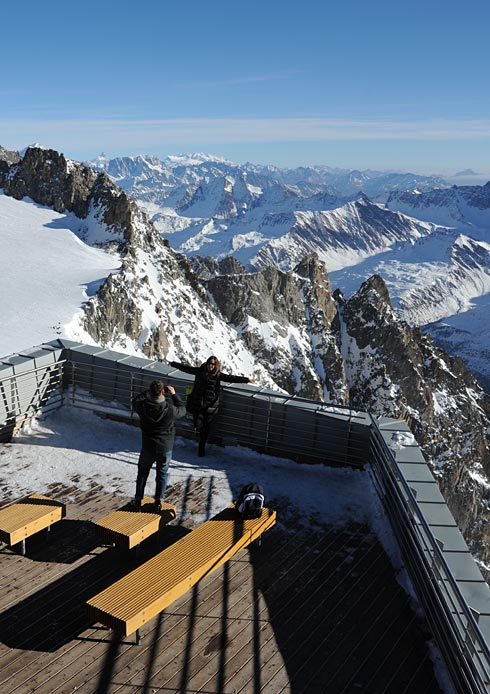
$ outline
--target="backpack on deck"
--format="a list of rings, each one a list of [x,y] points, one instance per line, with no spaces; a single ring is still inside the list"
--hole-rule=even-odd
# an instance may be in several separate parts
[[[261,518],[264,502],[264,496],[262,487],[256,483],[251,483],[244,486],[241,491],[235,506],[239,515],[244,519]]]

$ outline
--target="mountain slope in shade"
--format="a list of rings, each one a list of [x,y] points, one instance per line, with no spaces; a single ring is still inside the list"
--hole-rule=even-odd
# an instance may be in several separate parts
[[[283,269],[289,269],[307,255],[317,253],[325,262],[330,271],[357,264],[360,260],[383,252],[399,242],[413,243],[418,239],[433,233],[435,226],[393,213],[382,206],[374,203],[364,197],[330,211],[295,213],[290,229],[276,238],[264,244],[250,261],[252,267],[262,267],[272,264]],[[241,253],[234,253],[240,259]]]
[[[482,186],[460,186],[420,193],[396,191],[390,194],[386,204],[391,209],[426,221],[445,226],[462,226],[490,229],[490,181]]]

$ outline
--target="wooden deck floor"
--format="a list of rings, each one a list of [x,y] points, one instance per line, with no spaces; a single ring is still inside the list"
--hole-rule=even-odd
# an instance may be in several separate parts
[[[192,527],[192,509],[205,507],[207,484],[200,479],[187,488],[171,487],[167,500],[186,510],[185,518],[165,528],[159,540],[147,539],[138,554],[99,546],[91,521],[121,506],[122,500],[95,487],[88,493],[54,487],[49,494],[62,500],[73,494],[77,502],[68,504],[66,518],[52,528],[50,542],[46,545],[43,533],[28,540],[25,558],[4,546],[0,549],[0,693],[47,693],[127,694],[172,693],[268,693],[335,694],[355,692],[378,694],[440,692],[422,630],[379,542],[362,524],[342,528],[305,525],[289,511],[286,500],[277,500],[280,523],[264,536],[262,547],[243,551],[143,628],[141,646],[112,637],[112,633],[99,625],[88,625],[83,606],[86,600]]]

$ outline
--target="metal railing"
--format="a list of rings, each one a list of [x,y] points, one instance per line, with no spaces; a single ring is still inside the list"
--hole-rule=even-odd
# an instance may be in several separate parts
[[[373,418],[371,443],[372,461],[371,468],[378,491],[385,507],[411,578],[423,607],[428,622],[444,657],[459,692],[466,692],[486,694],[490,691],[490,651],[478,626],[478,613],[469,607],[445,559],[439,542],[434,536],[423,515],[412,491],[400,472],[394,456]]]
[[[252,387],[227,386],[224,390],[222,411],[216,422],[214,434],[224,442],[248,446],[270,454],[292,457],[298,460],[343,465],[361,465],[370,462],[376,488],[384,504],[408,570],[432,631],[459,691],[483,694],[489,691],[490,673],[490,652],[478,626],[478,614],[468,606],[438,544],[375,421],[368,413],[323,404]],[[129,421],[137,418],[131,410],[131,401],[136,394],[147,388],[153,379],[163,375],[147,369],[112,367],[69,360],[0,379],[0,437],[7,437],[24,422],[40,412],[49,411],[66,403]],[[177,376],[174,370],[170,380],[183,399],[193,379]],[[192,419],[181,427],[192,429]]]
[[[371,422],[367,414],[344,407],[332,406],[254,387],[248,388],[226,385],[222,392],[220,414],[214,420],[211,435],[214,440],[225,444],[242,445],[268,454],[292,458],[304,462],[320,462],[336,465],[361,467],[367,463]],[[96,365],[72,362],[65,364],[65,384],[68,388],[67,397],[73,406],[87,408],[122,418],[138,418],[132,413],[131,402],[135,395],[148,388],[151,381],[156,377],[155,373],[126,370]],[[186,391],[193,379],[182,378],[172,373],[171,382],[179,396],[185,401]],[[190,416],[183,420],[177,420],[177,432],[185,434],[193,431],[192,420]]]
[[[21,428],[23,424],[40,412],[48,412],[59,407],[63,404],[64,391],[63,386],[63,377],[64,362],[60,361],[45,366],[28,370],[21,373],[7,376],[0,380],[0,441],[9,441],[16,431]]]

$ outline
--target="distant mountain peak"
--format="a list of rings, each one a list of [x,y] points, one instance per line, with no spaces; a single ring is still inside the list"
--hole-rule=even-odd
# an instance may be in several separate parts
[[[212,155],[200,152],[195,153],[185,153],[178,155],[168,155],[163,161],[173,166],[192,166],[199,165],[203,163],[211,162],[222,163],[234,166],[234,163],[222,157],[216,155]]]
[[[19,154],[23,157],[26,153],[28,149],[34,149],[49,150],[50,148],[43,145],[39,143],[34,143],[27,146],[23,149],[19,151]]]
[[[455,173],[454,176],[455,177],[473,176],[477,176],[482,175],[470,168],[460,171]]]

